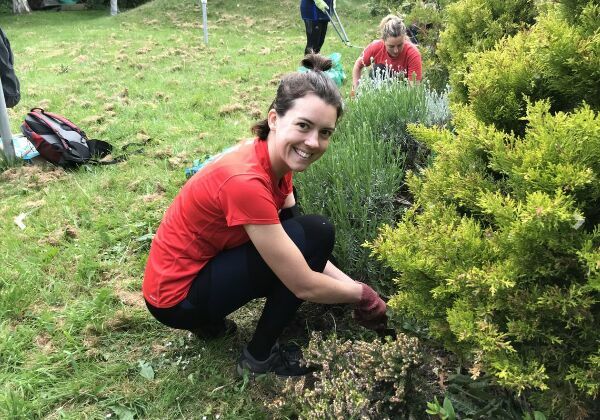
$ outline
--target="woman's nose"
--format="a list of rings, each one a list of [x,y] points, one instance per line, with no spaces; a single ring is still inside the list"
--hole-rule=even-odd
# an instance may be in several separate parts
[[[317,130],[313,130],[308,133],[306,140],[305,138],[305,144],[311,147],[318,147],[319,143],[318,138],[318,132]]]

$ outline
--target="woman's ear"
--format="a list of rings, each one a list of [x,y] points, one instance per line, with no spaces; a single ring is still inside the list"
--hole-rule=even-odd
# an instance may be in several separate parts
[[[268,113],[267,119],[270,131],[271,130],[275,130],[276,128],[277,114],[275,110],[273,109],[271,109]]]

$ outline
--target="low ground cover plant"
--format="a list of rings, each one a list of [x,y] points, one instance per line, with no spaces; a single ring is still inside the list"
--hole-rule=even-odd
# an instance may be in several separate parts
[[[430,357],[423,354],[423,350],[417,338],[401,334],[393,339],[364,341],[358,340],[342,340],[334,335],[326,338],[319,334],[314,334],[305,355],[307,364],[320,367],[315,374],[299,381],[288,381],[282,389],[282,395],[274,400],[269,406],[281,416],[297,415],[301,418],[334,418],[338,419],[357,418],[426,418],[424,408],[427,398],[433,394],[435,379]]]

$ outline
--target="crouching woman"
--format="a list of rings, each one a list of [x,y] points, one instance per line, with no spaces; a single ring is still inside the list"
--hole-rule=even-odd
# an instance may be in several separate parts
[[[202,337],[215,337],[233,332],[236,326],[226,316],[255,298],[266,297],[266,302],[251,340],[242,350],[237,367],[238,373],[248,370],[253,374],[272,372],[281,376],[298,376],[308,372],[299,362],[300,354],[278,343],[278,337],[292,320],[303,301],[329,304],[354,303],[358,321],[373,327],[385,323],[386,305],[372,288],[349,277],[329,261],[334,244],[334,228],[326,218],[315,215],[298,215],[293,192],[292,174],[305,170],[325,153],[342,111],[342,100],[336,85],[324,72],[331,67],[331,61],[319,55],[305,56],[302,64],[313,71],[288,74],[282,79],[266,119],[252,127],[256,138],[242,142],[209,162],[185,184],[166,212],[152,243],[144,277],[143,292],[149,311],[159,321],[169,327],[191,331]]]

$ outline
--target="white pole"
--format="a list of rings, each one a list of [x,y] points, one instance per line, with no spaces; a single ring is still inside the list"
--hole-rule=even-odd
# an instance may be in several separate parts
[[[203,21],[204,41],[205,44],[208,44],[208,37],[207,16],[207,0],[201,0],[202,5]]]
[[[118,0],[111,0],[110,3],[110,12],[111,16],[113,16],[117,15],[119,11],[118,8]]]
[[[0,81],[0,136],[2,137],[2,141],[4,154],[9,163],[15,161],[15,153],[13,144],[12,139],[12,133],[10,127],[4,94],[1,83]]]

